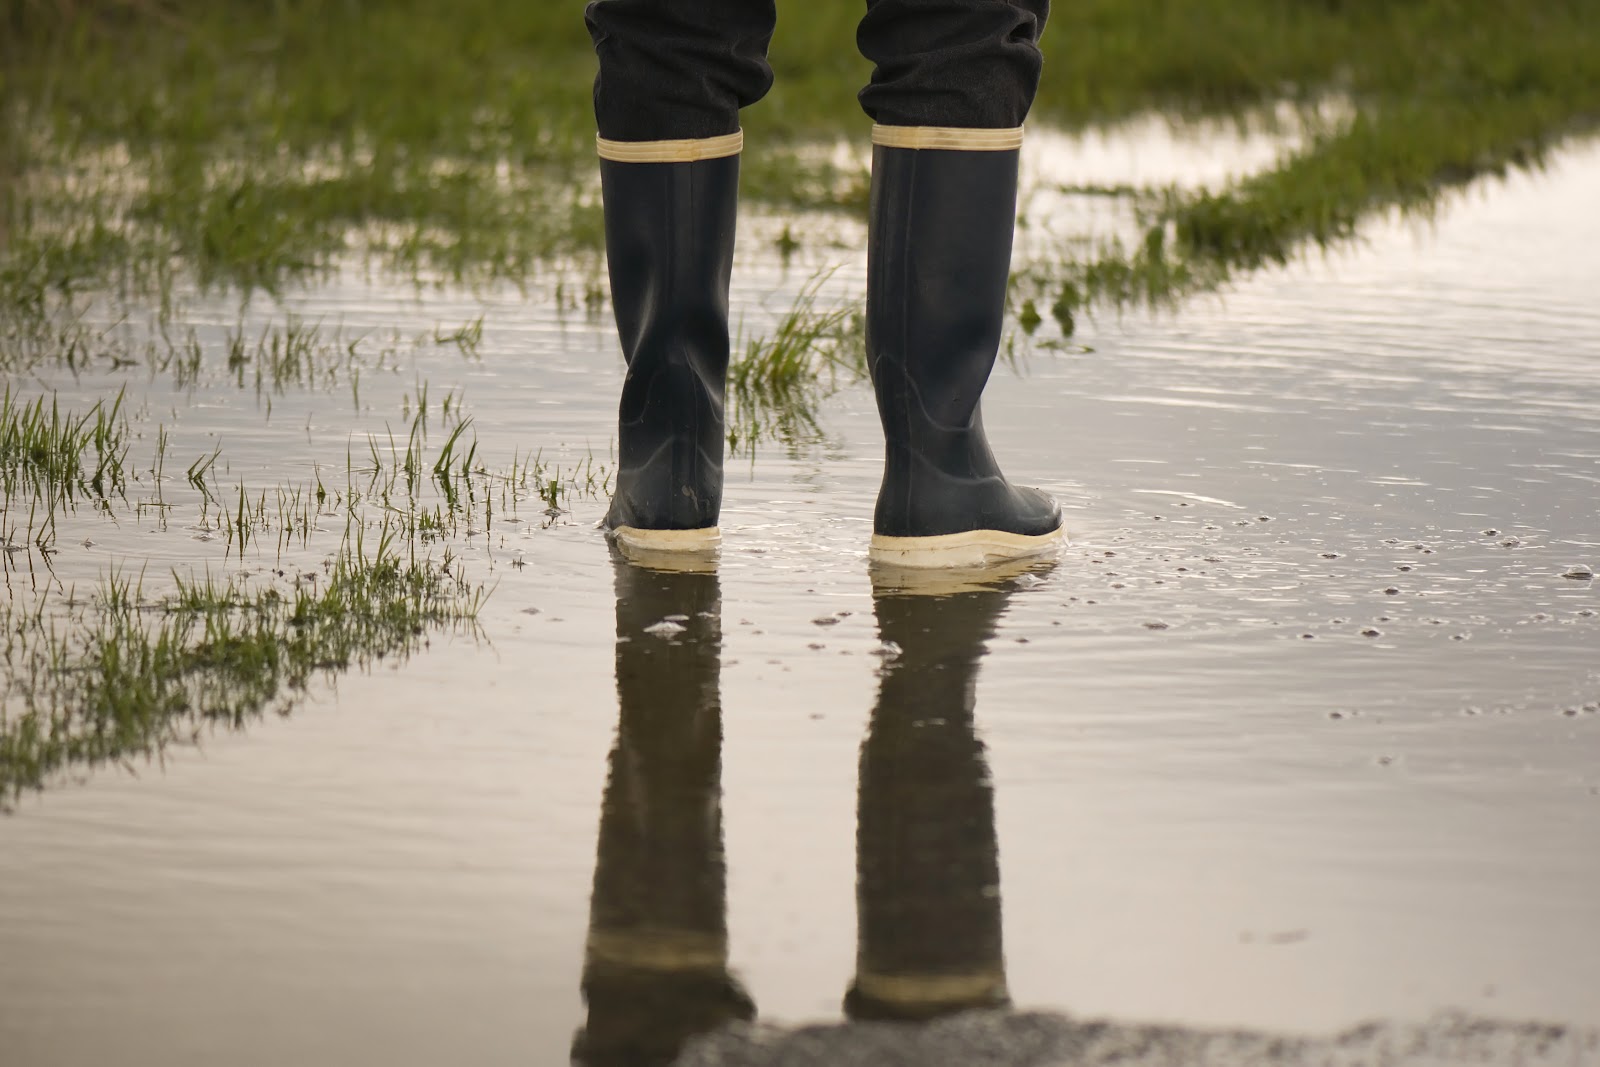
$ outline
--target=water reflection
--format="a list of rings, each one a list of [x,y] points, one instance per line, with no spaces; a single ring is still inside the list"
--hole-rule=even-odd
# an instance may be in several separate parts
[[[858,948],[856,974],[845,1000],[845,1012],[853,1019],[927,1019],[966,1009],[1007,1005],[993,790],[983,746],[976,733],[975,706],[979,662],[1015,587],[1009,580],[986,585],[947,575],[930,576],[878,571],[874,577],[874,607],[880,638],[901,650],[885,663],[860,761],[857,845]]]
[[[616,565],[616,675],[620,717],[603,804],[582,989],[587,1005],[587,1021],[574,1040],[573,1060],[587,1066],[668,1064],[690,1038],[754,1016],[756,1007],[727,969],[726,880],[721,820],[720,591],[715,571],[647,569],[619,560]],[[874,607],[880,637],[899,651],[886,658],[861,755],[858,808],[858,955],[844,1007],[852,1020],[918,1020],[1007,1004],[993,789],[974,717],[979,660],[1023,574],[1049,566],[1035,563],[976,577],[875,572]]]
[[[573,1042],[573,1061],[591,1067],[641,1067],[670,1063],[689,1037],[754,1015],[754,1006],[727,967],[726,882],[721,812],[720,589],[716,572],[667,571],[638,568],[620,560],[616,564],[616,673],[619,719],[602,808],[582,985],[588,1018]]]

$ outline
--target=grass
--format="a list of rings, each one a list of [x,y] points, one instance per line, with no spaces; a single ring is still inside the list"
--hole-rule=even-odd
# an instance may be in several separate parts
[[[404,272],[525,279],[555,264],[593,258],[599,242],[588,91],[594,60],[576,7],[467,0],[445,8],[415,0],[374,3],[62,3],[0,3],[5,111],[0,127],[6,251],[0,254],[0,304],[26,304],[36,293],[112,285],[159,286],[175,260],[205,282],[274,287],[358,250]],[[1088,0],[1058,7],[1045,38],[1047,62],[1035,118],[1070,128],[1157,111],[1179,116],[1239,114],[1288,102],[1311,112],[1330,97],[1350,101],[1357,121],[1328,129],[1269,173],[1171,205],[1165,258],[1189,269],[1163,273],[1116,249],[1091,250],[1072,282],[1091,308],[1103,290],[1113,302],[1127,288],[1114,277],[1129,267],[1145,290],[1174,295],[1292,255],[1307,242],[1340,241],[1371,212],[1426,205],[1451,184],[1538,161],[1553,143],[1600,120],[1600,81],[1591,76],[1600,45],[1600,0],[1551,0],[1515,5],[1493,0]],[[768,100],[747,112],[746,193],[778,207],[859,210],[866,200],[864,170],[812,146],[862,142],[866,126],[853,97],[869,72],[851,46],[858,2],[813,0],[800,16],[786,3],[772,58],[778,81]]]
[[[39,487],[39,491],[68,498],[87,495],[104,502],[119,494],[124,484],[129,431],[121,410],[125,393],[120,391],[108,407],[101,401],[81,415],[63,414],[53,396],[47,409],[43,395],[29,405],[13,393],[9,383],[0,399],[0,473],[8,499],[18,491],[18,482]]]
[[[171,744],[195,742],[217,727],[240,728],[266,714],[286,713],[315,681],[412,653],[434,632],[471,625],[489,591],[466,578],[447,545],[438,561],[427,555],[429,543],[490,531],[496,516],[513,523],[519,506],[537,499],[552,515],[574,495],[598,496],[609,490],[609,472],[592,459],[563,469],[536,454],[492,470],[481,455],[458,393],[435,396],[423,381],[403,402],[410,419],[405,434],[370,438],[365,458],[347,457],[342,485],[318,474],[312,484],[258,490],[221,484],[222,447],[195,461],[182,476],[201,512],[194,527],[226,538],[229,556],[276,547],[278,560],[262,587],[244,571],[224,580],[175,578],[167,596],[145,596],[142,583],[114,573],[85,600],[66,590],[30,598],[6,570],[7,593],[0,601],[0,809],[73,771],[108,763],[132,766],[160,758]],[[39,466],[64,487],[93,481],[93,461],[104,447],[131,478],[121,401],[83,415],[65,414],[51,398],[22,403],[8,395],[3,408],[20,479]],[[326,519],[345,520],[340,548],[316,568],[283,559],[287,550],[305,551]],[[159,426],[149,471],[158,489],[165,475],[170,436]],[[471,325],[454,343],[471,344]],[[21,495],[8,489],[8,511]]]
[[[819,307],[820,291],[833,272],[825,271],[809,280],[771,333],[748,340],[730,362],[726,387],[726,433],[730,452],[752,454],[763,442],[780,441],[791,448],[818,440],[823,435],[819,419],[821,405],[841,384],[866,377],[864,321],[858,306]]]
[[[54,538],[57,513],[86,498],[107,511],[115,499],[125,498],[130,430],[122,411],[124,393],[120,391],[109,406],[100,401],[83,414],[63,413],[53,395],[48,406],[42,394],[29,404],[7,384],[0,400],[0,486],[5,499],[1,520],[26,499],[30,501],[28,539],[44,550]],[[12,545],[13,537],[9,526],[0,533],[0,542]],[[42,503],[43,517],[37,514]]]
[[[480,454],[471,418],[463,415],[458,401],[448,393],[438,404],[444,441],[430,452],[427,390],[419,387],[417,400],[406,399],[406,409],[415,410],[402,442],[391,429],[367,436],[365,454],[347,453],[344,487],[328,487],[319,476],[315,495],[319,508],[342,509],[354,521],[366,508],[376,512],[409,540],[425,542],[492,532],[495,521],[521,523],[521,509],[535,499],[544,505],[540,515],[546,526],[566,511],[573,498],[593,499],[610,494],[612,470],[591,455],[567,467],[545,460],[541,452],[511,455],[509,462],[492,468]],[[269,528],[264,507],[255,509]]]
[[[458,392],[446,392],[435,401],[422,381],[401,399],[406,426],[350,440],[343,471],[318,466],[311,481],[259,487],[223,480],[227,467],[221,443],[188,465],[181,477],[166,470],[173,438],[165,425],[154,427],[154,451],[146,467],[129,460],[133,432],[123,411],[123,392],[82,412],[64,411],[55,393],[27,400],[8,384],[0,398],[0,543],[8,554],[24,550],[53,553],[60,518],[86,501],[113,521],[127,516],[130,490],[139,485],[146,493],[131,504],[137,517],[153,511],[164,526],[181,505],[199,509],[192,526],[205,539],[224,538],[230,555],[271,550],[280,563],[287,552],[306,547],[324,519],[343,521],[345,529],[388,525],[409,541],[424,543],[492,531],[496,522],[517,524],[528,507],[537,501],[539,521],[547,526],[568,511],[574,500],[599,498],[610,492],[611,468],[592,454],[566,465],[546,460],[541,452],[515,453],[493,464],[482,453]],[[480,326],[470,323],[459,330],[434,336],[472,351]],[[169,497],[168,489],[184,485],[189,493]],[[443,437],[430,443],[430,421]]]
[[[442,561],[407,559],[399,552],[393,531],[384,531],[370,552],[357,536],[320,571],[257,589],[247,579],[182,581],[172,595],[147,602],[135,580],[113,573],[87,600],[42,598],[30,603],[9,596],[0,607],[0,660],[6,665],[0,689],[0,811],[9,808],[26,791],[40,789],[68,772],[114,763],[130,768],[156,760],[173,744],[194,744],[215,729],[239,729],[268,714],[286,715],[318,679],[407,657],[425,644],[431,632],[471,629],[487,590],[467,580],[447,554]]]

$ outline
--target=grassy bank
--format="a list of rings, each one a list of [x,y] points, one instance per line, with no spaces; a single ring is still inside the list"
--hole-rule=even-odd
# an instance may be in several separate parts
[[[3,64],[6,251],[0,254],[0,284],[14,306],[42,288],[157,285],[175,258],[205,280],[265,286],[321,268],[356,246],[400,269],[467,277],[527,277],[552,261],[595,249],[600,232],[591,172],[590,49],[577,4],[424,3],[420,0],[375,4],[141,2],[80,5],[8,0]],[[1600,118],[1600,0],[1556,0],[1516,6],[1487,0],[1143,0],[1088,0],[1059,7],[1045,39],[1048,62],[1035,117],[1070,128],[1156,110],[1182,115],[1239,113],[1265,104],[1349,99],[1358,121],[1328,128],[1276,169],[1236,186],[1169,204],[1150,224],[1168,229],[1160,271],[1139,255],[1104,249],[1058,279],[1086,303],[1147,291],[1170,293],[1290,255],[1304,242],[1341,239],[1369,212],[1429,202],[1441,189],[1483,173],[1537,161],[1550,144]],[[804,144],[865,135],[854,92],[869,72],[852,47],[856,0],[780,4],[773,94],[748,114],[747,190],[754,199],[801,208],[859,209],[865,186],[862,173],[800,149]]]

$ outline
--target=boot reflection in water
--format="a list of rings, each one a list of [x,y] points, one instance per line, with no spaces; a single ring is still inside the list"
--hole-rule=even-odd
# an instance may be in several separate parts
[[[646,1067],[671,1063],[689,1038],[754,1014],[754,1006],[727,968],[726,893],[720,802],[720,593],[716,573],[652,571],[618,561],[616,576],[618,726],[602,808],[582,989],[588,1007],[586,1023],[573,1040],[573,1061],[590,1067]],[[683,630],[672,633],[645,632],[671,616]]]
[[[860,763],[858,814],[858,955],[855,979],[845,998],[845,1011],[852,1019],[927,1019],[959,1011],[1008,1005],[1002,939],[998,857],[992,791],[983,745],[975,733],[975,690],[979,662],[1012,593],[1010,585],[978,585],[911,572],[903,584],[881,570],[874,574],[874,608],[881,638],[899,645],[902,653],[884,667]],[[986,580],[1006,582],[991,572]]]

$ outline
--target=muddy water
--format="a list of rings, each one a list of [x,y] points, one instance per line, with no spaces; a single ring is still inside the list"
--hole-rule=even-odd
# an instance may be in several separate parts
[[[1600,308],[1596,304],[1600,148],[1567,150],[1545,174],[1474,188],[1430,227],[1377,223],[1358,249],[1253,278],[1176,316],[1101,318],[1060,346],[1043,329],[1016,372],[999,372],[985,401],[995,447],[1017,480],[1048,487],[1066,504],[1073,540],[1056,565],[936,596],[872,580],[864,557],[881,451],[869,392],[854,387],[828,403],[822,440],[730,461],[722,563],[714,573],[657,573],[615,564],[594,528],[605,501],[578,498],[551,524],[536,503],[448,546],[495,588],[477,637],[436,638],[420,656],[320,688],[291,715],[170,751],[163,762],[62,781],[0,821],[0,1044],[6,1064],[565,1063],[576,1032],[597,1060],[625,1034],[670,1046],[688,1030],[744,1015],[789,1024],[943,1003],[992,1001],[1120,1018],[1310,1031],[1456,1008],[1492,1016],[1600,1023],[1600,590],[1567,572],[1600,565]],[[239,390],[214,358],[194,388],[139,371],[43,379],[66,403],[130,380],[146,441],[166,424],[177,469],[222,443],[228,485],[304,482],[401,417],[416,382],[462,391],[484,456],[605,461],[619,369],[607,324],[555,304],[553,277],[529,292],[395,291],[354,272],[281,304],[193,298],[189,318],[213,344],[227,325],[281,322],[286,308],[351,332],[410,338],[485,316],[477,360],[444,345],[404,343],[356,388]],[[198,501],[173,484],[171,519],[77,517],[63,525],[56,574],[82,584],[117,562],[255,572],[313,564],[338,546],[334,529],[283,555],[197,539]],[[818,269],[837,265],[829,294],[860,287],[859,233],[819,220],[786,266],[771,248],[781,219],[746,226],[736,296],[747,336],[761,333]],[[12,596],[39,584],[36,557],[12,554]],[[1051,154],[1061,184],[1101,179]]]

